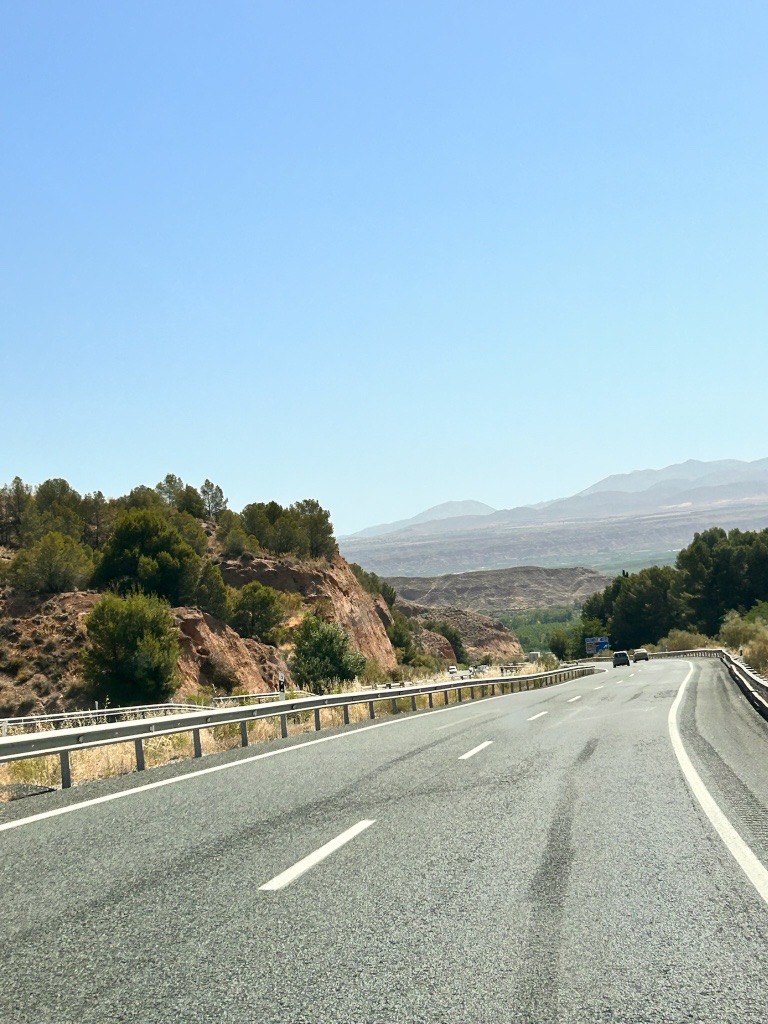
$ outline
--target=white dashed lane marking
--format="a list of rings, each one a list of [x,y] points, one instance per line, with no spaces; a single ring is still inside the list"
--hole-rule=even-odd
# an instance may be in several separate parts
[[[362,820],[335,838],[301,860],[260,887],[261,891],[275,891],[283,888],[339,849],[362,832],[374,824],[375,820]]]
[[[491,745],[493,741],[485,741],[471,750],[464,754],[459,757],[459,760],[466,760],[472,757],[487,747]]]

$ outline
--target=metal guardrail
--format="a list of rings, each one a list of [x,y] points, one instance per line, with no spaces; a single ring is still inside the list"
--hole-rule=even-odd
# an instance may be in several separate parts
[[[722,651],[722,659],[732,678],[737,684],[748,701],[764,718],[768,719],[768,683],[740,660],[733,658],[728,652]]]
[[[214,697],[213,702],[214,706],[228,706],[233,703],[263,703],[273,700],[284,699],[285,695],[284,691],[270,691],[266,692],[258,692],[245,694],[225,695]]]
[[[694,657],[720,658],[728,652],[721,648],[700,648],[686,651],[677,651],[657,652],[649,653],[649,659],[679,658],[683,657],[687,658]]]
[[[132,741],[135,747],[136,771],[145,769],[144,740],[191,731],[195,757],[202,757],[201,730],[239,723],[241,746],[248,747],[247,723],[266,718],[279,717],[282,738],[288,737],[288,714],[313,711],[315,731],[322,729],[321,710],[342,707],[344,724],[349,725],[349,706],[368,703],[369,719],[375,719],[375,705],[390,700],[392,713],[400,712],[398,701],[410,697],[410,710],[417,711],[416,697],[423,694],[428,697],[428,707],[433,708],[435,695],[443,694],[443,704],[448,705],[450,692],[455,691],[459,702],[469,690],[469,700],[475,700],[475,690],[486,696],[535,689],[594,674],[596,670],[589,666],[576,666],[549,672],[503,678],[444,682],[403,687],[395,697],[392,693],[348,693],[314,696],[232,708],[217,708],[148,720],[118,722],[110,725],[96,725],[0,739],[0,764],[36,757],[56,755],[60,758],[62,789],[71,787],[70,752]]]
[[[34,732],[41,726],[49,725],[55,728],[68,722],[82,725],[82,720],[90,720],[94,724],[127,719],[133,717],[145,718],[151,716],[159,716],[172,713],[176,711],[209,706],[196,704],[178,703],[165,703],[161,704],[109,707],[39,715],[33,715],[0,719],[0,736],[6,736],[10,728]]]

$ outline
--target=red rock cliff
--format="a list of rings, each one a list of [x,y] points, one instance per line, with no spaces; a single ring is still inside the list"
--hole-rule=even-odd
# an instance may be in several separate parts
[[[279,559],[262,556],[245,555],[235,561],[221,561],[220,567],[225,582],[231,586],[239,588],[254,580],[280,591],[300,595],[305,605],[330,621],[336,622],[349,634],[353,644],[366,658],[373,658],[385,669],[394,668],[397,664],[395,652],[385,629],[391,619],[386,603],[379,597],[374,598],[364,590],[345,561],[338,556],[330,563],[322,561],[300,562],[287,558]]]

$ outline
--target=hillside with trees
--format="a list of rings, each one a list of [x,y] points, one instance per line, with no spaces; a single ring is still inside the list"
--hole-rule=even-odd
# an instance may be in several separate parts
[[[276,688],[279,678],[319,692],[356,677],[375,682],[419,671],[435,671],[458,656],[447,639],[436,652],[395,606],[395,591],[379,578],[345,562],[339,555],[329,512],[311,497],[285,507],[274,501],[249,503],[239,512],[232,510],[220,486],[207,479],[198,488],[170,473],[154,487],[141,485],[114,499],[98,491],[81,496],[65,479],[50,479],[33,488],[18,477],[0,488],[0,713],[7,715],[84,707],[96,700],[113,704],[142,703],[223,691],[250,691]]]
[[[166,700],[180,688],[263,689],[276,685],[280,674],[317,690],[363,672],[384,675],[398,664],[387,633],[388,617],[339,557],[329,513],[314,498],[285,507],[274,501],[250,503],[240,513],[232,510],[220,486],[206,479],[199,488],[170,473],[154,487],[142,485],[114,499],[98,491],[81,496],[65,479],[50,479],[33,488],[18,477],[0,488],[0,702],[5,714],[81,706],[95,700],[126,704]]]

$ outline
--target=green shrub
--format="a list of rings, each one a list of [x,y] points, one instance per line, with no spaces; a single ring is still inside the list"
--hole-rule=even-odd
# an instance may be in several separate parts
[[[274,642],[274,631],[282,622],[285,616],[284,605],[278,592],[269,586],[253,581],[242,588],[234,598],[230,622],[241,636],[259,639],[266,643]]]
[[[196,604],[202,610],[223,621],[227,621],[229,614],[230,590],[225,583],[219,568],[207,559],[203,564],[196,592]]]
[[[86,620],[88,643],[81,656],[82,674],[94,697],[118,705],[160,702],[167,700],[175,689],[175,674],[179,653],[178,634],[169,605],[161,599],[152,595],[134,594],[122,598],[114,594],[106,594]]]
[[[122,594],[137,588],[166,599],[176,606],[193,600],[199,575],[200,561],[194,550],[160,508],[130,508],[121,513],[116,522],[113,533],[106,545],[95,575],[96,583],[113,586]],[[156,501],[163,501],[155,491],[147,489]]]
[[[46,534],[30,547],[19,551],[8,570],[8,576],[11,584],[25,591],[44,593],[56,593],[73,590],[84,585],[88,580],[93,570],[93,561],[90,551],[69,536],[54,531]]]
[[[735,610],[726,614],[718,639],[725,646],[732,649],[740,648],[754,640],[765,631],[765,622],[758,619],[749,620],[738,614]]]
[[[392,620],[387,632],[391,642],[395,649],[398,662],[405,664],[411,664],[416,654],[416,649],[413,638],[413,624],[399,609],[395,608],[392,611]]]
[[[657,650],[672,652],[697,649],[712,646],[714,642],[704,634],[680,629],[672,629],[668,635],[660,640],[657,645]]]
[[[325,622],[311,614],[307,614],[293,637],[295,645],[291,666],[291,670],[296,681],[317,693],[329,692],[335,681],[350,681],[365,670],[366,659],[351,647],[349,637],[338,625]]]

